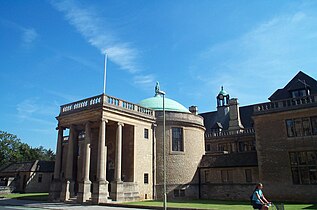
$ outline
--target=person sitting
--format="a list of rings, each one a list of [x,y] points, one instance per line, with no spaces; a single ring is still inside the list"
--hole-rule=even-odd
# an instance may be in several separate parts
[[[271,201],[270,203],[265,197],[262,191],[263,187],[263,185],[262,183],[258,183],[253,193],[252,200],[252,205],[254,209],[264,210],[268,210],[270,205],[271,205]]]

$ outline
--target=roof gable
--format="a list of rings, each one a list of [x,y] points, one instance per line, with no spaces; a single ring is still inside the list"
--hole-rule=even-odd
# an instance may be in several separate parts
[[[284,88],[276,90],[269,98],[270,101],[274,101],[286,99],[291,98],[291,94],[290,92],[295,90],[306,89],[306,88],[310,90],[310,94],[313,95],[313,94],[317,94],[317,81],[313,78],[301,71],[299,71],[295,76]]]

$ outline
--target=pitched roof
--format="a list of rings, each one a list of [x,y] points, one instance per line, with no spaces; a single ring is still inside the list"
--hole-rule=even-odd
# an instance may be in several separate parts
[[[7,173],[24,172],[34,171],[43,172],[53,172],[54,170],[54,161],[41,161],[37,160],[35,161],[30,161],[18,163],[13,163],[9,165],[0,171],[0,173]]]
[[[202,168],[216,168],[233,167],[237,167],[258,166],[257,155],[258,154],[255,151],[251,152],[237,153],[233,153],[218,155],[212,155],[208,154],[204,155],[200,163],[199,167]]]
[[[273,101],[287,99],[291,97],[290,92],[290,91],[294,90],[305,89],[307,88],[310,89],[310,95],[317,94],[317,81],[313,78],[306,74],[301,71],[299,71],[295,76],[284,88],[276,90],[269,98],[270,101]]]
[[[212,112],[208,112],[199,114],[204,118],[204,125],[206,129],[206,133],[210,132],[218,127],[219,127],[219,123],[220,123],[223,129],[226,130],[229,128],[229,114],[225,115],[224,117],[218,114],[216,110]],[[254,105],[251,105],[247,106],[239,107],[240,117],[241,122],[244,127],[247,128],[252,128],[253,126],[253,121],[252,116],[254,111],[253,106]]]

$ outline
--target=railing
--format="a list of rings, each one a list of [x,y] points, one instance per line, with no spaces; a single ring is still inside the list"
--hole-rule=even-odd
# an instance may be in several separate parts
[[[128,102],[117,98],[105,95],[106,99],[106,103],[120,107],[126,109],[133,111],[135,111],[144,114],[152,116],[154,116],[154,111],[150,109],[143,107],[139,106],[139,105]]]
[[[254,134],[255,132],[254,128],[249,128],[247,129],[242,130],[238,130],[228,131],[229,130],[224,131],[220,131],[207,133],[205,134],[205,138],[221,137],[224,136],[241,135],[250,134]]]
[[[111,105],[125,109],[132,111],[138,112],[147,115],[154,116],[154,111],[150,109],[143,107],[140,106],[117,98],[105,95],[99,95],[94,97],[93,97],[75,102],[61,106],[60,112],[61,114],[65,114],[89,108],[90,107],[94,107],[98,106],[107,105],[107,104]]]
[[[309,95],[311,96],[307,96],[298,98],[292,98],[284,100],[270,102],[254,105],[254,113],[258,113],[268,111],[272,111],[282,109],[286,109],[300,106],[308,104],[312,104],[317,103],[317,95]]]
[[[82,108],[90,107],[98,105],[102,105],[102,95],[98,95],[100,96],[97,96],[82,100],[68,104],[61,106],[60,113],[62,114],[70,112],[77,110],[84,109]]]

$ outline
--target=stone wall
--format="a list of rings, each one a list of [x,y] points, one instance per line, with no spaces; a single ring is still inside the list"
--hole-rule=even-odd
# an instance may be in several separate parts
[[[177,198],[174,194],[174,190],[185,190],[181,192],[186,194],[184,197],[198,198],[198,187],[192,187],[199,183],[199,178],[197,174],[198,166],[205,152],[204,143],[204,133],[203,120],[200,116],[188,113],[166,112],[166,122],[165,139],[166,143],[165,147],[166,155],[166,172],[167,192],[169,198]],[[163,125],[162,112],[157,112],[156,145],[156,182],[157,197],[162,199],[163,179]],[[182,128],[183,132],[183,151],[172,151],[172,128],[174,127]]]
[[[266,190],[267,197],[272,200],[310,202],[315,202],[317,197],[317,189],[316,185],[305,185],[293,184],[291,168],[290,163],[289,152],[296,151],[308,151],[317,150],[317,136],[292,137],[288,137],[287,133],[285,120],[288,119],[317,116],[317,107],[313,107],[311,108],[299,109],[295,110],[271,113],[258,115],[254,117],[255,124],[259,172],[260,180],[263,183]]]
[[[205,184],[201,184],[201,198],[204,199],[209,199],[230,200],[249,200],[249,198],[253,191],[256,185],[252,184],[222,184],[224,183],[219,184],[207,183],[203,183]],[[265,194],[265,189],[264,192]]]

